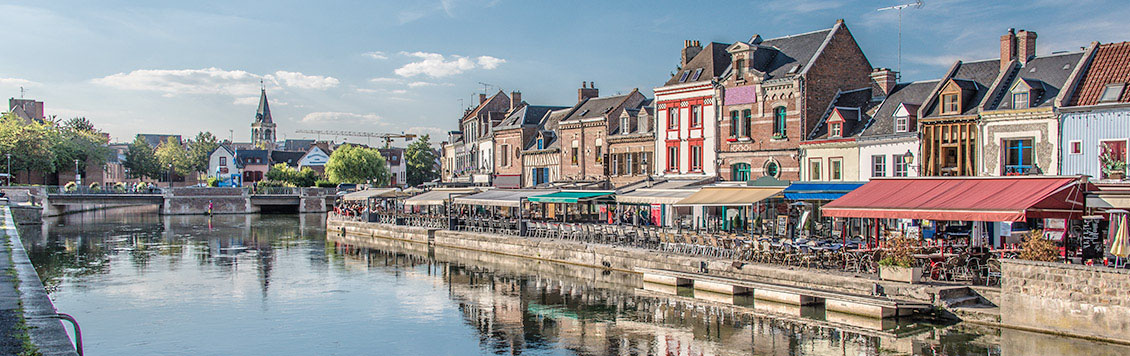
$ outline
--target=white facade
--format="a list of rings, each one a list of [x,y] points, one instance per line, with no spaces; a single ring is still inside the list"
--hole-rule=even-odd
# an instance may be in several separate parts
[[[656,114],[655,121],[656,133],[655,160],[652,164],[657,175],[668,176],[717,176],[718,123],[719,105],[714,87],[710,81],[675,85],[655,89]],[[693,149],[701,141],[701,170],[692,169]],[[692,127],[692,108],[701,105],[701,122],[699,126]],[[677,147],[677,159],[678,165],[676,169],[670,169],[669,151],[670,147]],[[673,110],[677,116],[677,127],[673,128],[669,116]]]
[[[907,165],[905,170],[908,177],[919,177],[920,157],[920,144],[916,136],[905,136],[879,139],[865,140],[859,141],[858,171],[859,181],[866,181],[871,179],[874,171],[873,156],[883,156],[884,174],[887,178],[894,176],[899,160],[905,161],[905,155],[910,151],[914,157],[912,162]]]
[[[209,177],[217,177],[218,174],[243,174],[237,167],[234,161],[235,157],[234,153],[221,146],[214,150],[209,157],[209,167],[207,173]]]
[[[320,166],[324,166],[328,161],[329,155],[318,147],[313,145],[310,150],[300,159],[298,165],[300,169],[305,167]]]

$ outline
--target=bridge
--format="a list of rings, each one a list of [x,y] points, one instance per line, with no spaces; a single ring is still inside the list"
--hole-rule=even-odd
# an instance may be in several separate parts
[[[154,189],[135,191],[91,190],[87,188],[69,190],[52,186],[0,187],[14,202],[28,202],[42,206],[44,216],[55,216],[70,212],[129,206],[159,206],[161,214],[207,214],[210,208],[212,213],[302,212],[325,212],[334,203],[336,188],[275,188],[189,187]]]

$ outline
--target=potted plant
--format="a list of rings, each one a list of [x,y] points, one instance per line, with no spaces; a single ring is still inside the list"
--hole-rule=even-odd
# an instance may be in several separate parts
[[[1125,179],[1126,161],[1120,157],[1117,157],[1108,147],[1104,146],[1102,154],[1100,156],[1100,161],[1102,165],[1102,170],[1106,179],[1111,179],[1120,180]]]
[[[879,268],[880,279],[884,280],[904,282],[913,284],[920,282],[922,273],[922,267],[916,266],[916,262],[913,256],[914,247],[911,239],[901,236],[897,236],[887,240],[887,250],[882,252],[881,258],[878,262]]]

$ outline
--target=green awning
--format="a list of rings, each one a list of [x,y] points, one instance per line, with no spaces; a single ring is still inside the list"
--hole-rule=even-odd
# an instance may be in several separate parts
[[[613,195],[615,192],[607,191],[563,191],[554,193],[528,197],[529,202],[550,203],[577,203],[581,201],[587,201],[602,197]]]

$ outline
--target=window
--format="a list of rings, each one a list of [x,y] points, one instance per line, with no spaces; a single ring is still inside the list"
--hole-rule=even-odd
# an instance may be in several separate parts
[[[537,149],[540,150],[545,148],[544,145],[544,138],[542,137],[538,137],[536,145]]]
[[[1082,141],[1076,141],[1070,141],[1069,145],[1070,149],[1070,154],[1082,154]]]
[[[1029,96],[1029,92],[1019,92],[1017,93],[1013,93],[1013,108],[1016,109],[1028,108],[1030,105]]]
[[[1125,83],[1113,83],[1111,84],[1107,84],[1104,88],[1099,99],[1099,102],[1115,102],[1119,101],[1122,95],[1121,95],[1125,87]]]
[[[690,159],[691,165],[690,169],[693,171],[702,171],[702,147],[700,144],[690,145]]]
[[[501,149],[502,154],[500,154],[501,160],[501,166],[505,167],[509,166],[509,155],[505,153],[509,152],[509,145],[503,145],[502,144]]]
[[[680,77],[679,82],[685,82],[689,76],[691,72],[688,69],[687,71],[683,71]]]
[[[632,174],[639,173],[634,171],[633,162],[634,162],[633,157],[636,156],[636,153],[632,153],[628,154],[622,154],[623,157],[625,168],[626,173],[630,175]]]
[[[620,133],[625,135],[629,133],[630,129],[629,122],[629,117],[625,116],[626,117],[622,117],[620,127]]]
[[[960,108],[959,93],[953,93],[949,94],[942,94],[942,114],[956,114],[961,112]]]
[[[843,165],[842,158],[829,158],[830,170],[830,179],[834,181],[839,181],[843,179],[842,174],[842,169]]]
[[[693,81],[698,81],[703,71],[703,68],[699,68],[697,69],[696,69],[691,79]]]
[[[821,166],[822,166],[820,158],[811,158],[809,164],[809,180],[816,181],[821,180]]]
[[[830,133],[830,137],[841,137],[842,135],[842,123],[832,123],[831,126]]]
[[[779,173],[779,165],[774,161],[771,160],[766,162],[763,168],[763,172],[765,176],[777,177]]]
[[[698,128],[702,126],[702,119],[701,114],[702,105],[691,105],[691,128]]]
[[[678,146],[668,146],[667,159],[668,160],[667,165],[667,170],[673,172],[678,171],[678,161],[679,157],[678,154]]]
[[[743,80],[744,76],[745,60],[740,58],[736,61],[735,70],[735,78],[738,80]]]
[[[599,163],[603,161],[602,141],[599,139],[597,139],[595,147],[595,161]]]
[[[908,177],[908,169],[907,156],[904,154],[896,154],[891,156],[891,160],[893,163],[893,168],[892,177]]]
[[[219,157],[219,166],[226,166],[227,164],[227,157]]]
[[[578,165],[579,161],[579,143],[576,139],[572,141],[571,156],[571,164],[574,165]]]
[[[736,109],[730,112],[731,119],[730,128],[730,138],[737,138],[739,134],[739,113]]]
[[[896,132],[909,132],[909,115],[898,115],[895,119],[895,126]]]
[[[1127,152],[1127,140],[1113,140],[1111,141],[1102,141],[1100,145],[1100,171],[1102,179],[1125,179],[1126,172]]]
[[[783,106],[779,106],[774,109],[774,123],[773,136],[778,139],[787,137],[786,127],[786,108]]]
[[[738,163],[731,166],[732,176],[732,181],[749,181],[751,168],[749,164],[745,163]]]
[[[1004,175],[1020,175],[1027,174],[1033,167],[1033,139],[1011,139],[1004,142],[1005,152]]]
[[[751,128],[752,115],[750,109],[746,109],[741,113],[743,114],[742,127],[742,137],[750,137],[751,133],[750,134]]]
[[[872,155],[872,177],[886,177],[886,156],[882,155]]]
[[[680,109],[677,107],[673,107],[668,109],[668,129],[673,130],[678,129],[679,125],[678,110]]]

